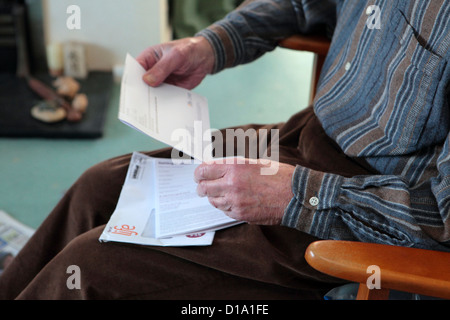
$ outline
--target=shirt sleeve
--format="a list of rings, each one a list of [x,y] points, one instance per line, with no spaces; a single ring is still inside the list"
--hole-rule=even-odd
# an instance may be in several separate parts
[[[292,186],[294,197],[285,212],[282,224],[324,239],[352,240],[422,248],[446,251],[450,251],[450,134],[444,145],[435,148],[434,152],[426,156],[418,155],[424,161],[437,158],[437,166],[433,167],[427,178],[420,181],[413,182],[396,175],[373,175],[348,178],[333,174],[320,172],[299,166],[295,170]]]
[[[336,23],[336,6],[333,0],[248,0],[224,18],[198,33],[197,35],[206,37],[214,48],[216,60],[214,71],[216,73],[224,69],[253,61],[265,53],[274,49],[280,40],[294,34],[303,34],[333,29]]]

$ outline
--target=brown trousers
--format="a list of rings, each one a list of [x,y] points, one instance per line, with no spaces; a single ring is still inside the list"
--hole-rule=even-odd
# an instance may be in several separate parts
[[[0,277],[0,299],[321,299],[326,291],[338,285],[340,281],[319,273],[308,266],[304,258],[304,252],[308,245],[317,239],[299,231],[281,226],[259,226],[245,224],[217,232],[212,246],[202,247],[153,247],[113,243],[101,243],[97,240],[115,208],[128,167],[130,154],[103,162],[86,171],[71,188],[43,223],[29,242]],[[242,128],[279,128],[280,162],[303,165],[318,170],[349,176],[368,173],[362,165],[345,156],[335,143],[326,136],[311,108],[292,116],[287,123],[264,127],[252,125]],[[79,267],[81,278],[81,288],[68,289],[67,281],[71,274],[67,270],[72,264]],[[147,154],[157,157],[170,157],[171,149],[164,149]]]

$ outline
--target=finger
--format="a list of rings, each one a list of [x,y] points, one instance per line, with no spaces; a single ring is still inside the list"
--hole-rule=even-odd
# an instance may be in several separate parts
[[[183,75],[171,74],[166,80],[165,82],[176,86],[184,88],[188,90],[191,90],[198,86],[204,78],[204,76],[202,75],[191,74],[189,75]]]
[[[227,166],[226,165],[218,164],[209,164],[203,163],[197,167],[194,173],[194,180],[198,183],[199,181],[206,180],[214,180],[222,178],[225,174],[227,170]]]
[[[152,47],[147,49],[139,55],[136,59],[141,65],[145,70],[147,70],[143,77],[143,81],[150,86],[157,87],[167,78],[169,74],[165,74],[162,70],[164,70],[166,62],[161,60],[162,54],[157,47]]]
[[[208,199],[211,205],[219,210],[220,210],[228,214],[231,212],[231,206],[227,201],[225,197],[209,197]]]
[[[197,194],[201,197],[206,197],[204,196],[213,197],[219,197],[223,196],[227,193],[226,188],[226,187],[220,179],[216,180],[203,180],[198,183],[197,188]]]
[[[162,84],[170,75],[175,69],[173,66],[173,62],[166,58],[159,61],[144,74],[143,79],[149,86],[156,87]]]
[[[178,71],[179,72],[181,67],[185,62],[183,57],[177,50],[173,50],[167,52],[162,56],[160,60],[155,63],[146,73],[144,76],[144,80],[147,84],[151,86],[156,87],[163,83],[168,77]]]
[[[146,49],[136,58],[136,59],[141,65],[145,70],[147,70],[157,63],[158,60],[160,60],[161,54],[157,51],[160,50],[156,47],[151,47]]]

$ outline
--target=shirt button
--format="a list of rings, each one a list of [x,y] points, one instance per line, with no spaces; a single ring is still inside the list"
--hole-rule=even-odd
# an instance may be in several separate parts
[[[345,70],[347,71],[350,70],[351,66],[351,63],[349,62],[347,62],[345,66]]]
[[[319,203],[319,199],[316,197],[311,197],[309,201],[310,205],[313,206],[317,206]]]

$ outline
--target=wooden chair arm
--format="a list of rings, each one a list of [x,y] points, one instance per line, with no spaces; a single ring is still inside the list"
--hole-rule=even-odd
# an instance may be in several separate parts
[[[326,56],[329,50],[330,46],[330,40],[323,36],[313,36],[293,35],[279,42],[279,46],[290,49],[302,51],[307,51],[315,53],[321,56]]]
[[[305,254],[306,261],[315,269],[329,275],[354,282],[360,283],[359,299],[366,298],[372,293],[376,294],[382,292],[382,298],[387,298],[386,293],[390,289],[446,299],[450,299],[450,253],[419,249],[385,245],[354,242],[326,240],[312,243],[308,248]],[[382,291],[376,289],[368,290],[366,283],[372,273],[368,271],[368,267],[374,265],[379,267]]]

